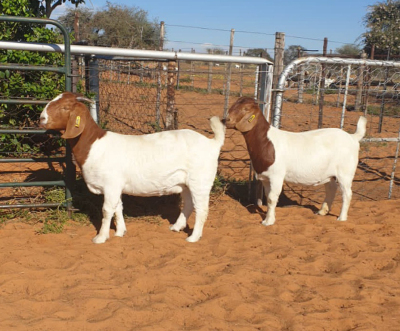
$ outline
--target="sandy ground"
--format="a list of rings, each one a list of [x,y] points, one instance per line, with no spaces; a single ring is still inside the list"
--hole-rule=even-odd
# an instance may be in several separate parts
[[[202,240],[191,245],[185,241],[193,228],[194,214],[190,219],[188,228],[179,234],[169,231],[169,225],[174,222],[179,212],[178,199],[129,199],[124,203],[128,232],[124,238],[113,237],[103,245],[92,244],[91,239],[96,235],[99,220],[95,218],[92,224],[83,226],[71,221],[63,234],[36,234],[43,224],[31,225],[16,219],[0,225],[0,330],[271,330],[306,331],[363,330],[400,331],[400,199],[386,200],[389,175],[393,164],[393,147],[380,144],[362,148],[359,159],[365,167],[357,171],[354,184],[354,195],[347,222],[336,221],[341,206],[339,193],[331,214],[324,217],[316,216],[315,212],[323,198],[323,189],[293,189],[287,187],[277,212],[277,223],[265,228],[261,223],[267,207],[260,209],[239,200],[237,194],[227,194],[213,200]],[[298,131],[316,128],[316,116],[310,116],[307,105],[296,105],[293,110],[284,106],[283,128]],[[221,155],[233,174],[248,171],[245,162],[237,167],[232,161],[248,157],[244,148],[237,149],[236,135],[227,139]],[[182,103],[189,115],[202,107],[210,112],[202,115],[199,127],[209,128],[208,115],[221,113],[220,107],[209,111],[211,100],[193,107],[186,105],[199,101],[191,94],[185,94]],[[326,108],[326,126],[338,126],[340,110]],[[397,135],[399,123],[398,119],[385,122],[383,137]],[[347,112],[346,129],[353,133],[359,113]],[[369,134],[374,133],[377,119],[369,117]],[[400,185],[396,174],[394,190],[398,192]],[[0,176],[15,176],[14,172],[2,172]],[[197,119],[195,112],[189,123]]]
[[[265,207],[258,209],[251,205],[246,207],[229,195],[223,195],[211,208],[202,239],[198,243],[190,244],[185,241],[193,226],[193,214],[187,231],[176,234],[167,229],[178,213],[177,201],[154,200],[154,213],[162,216],[127,218],[128,234],[123,238],[113,237],[103,245],[92,244],[91,239],[96,233],[95,226],[80,226],[72,222],[62,234],[36,235],[35,226],[19,222],[9,222],[0,228],[0,330],[15,330],[400,330],[400,241],[400,200],[372,201],[353,201],[347,222],[336,221],[341,203],[336,203],[331,214],[324,217],[314,215],[317,206],[308,203],[303,206],[293,203],[289,206],[277,208],[277,221],[274,226],[264,227],[260,223],[265,216]]]

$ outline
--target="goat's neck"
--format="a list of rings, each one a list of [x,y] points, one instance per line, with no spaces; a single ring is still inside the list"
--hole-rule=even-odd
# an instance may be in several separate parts
[[[79,166],[81,168],[86,161],[91,147],[94,142],[98,139],[102,138],[106,133],[106,131],[100,128],[91,117],[90,113],[86,113],[86,122],[85,127],[81,135],[77,137],[67,140],[71,147],[76,162]]]
[[[249,131],[243,133],[253,167],[257,174],[260,174],[265,171],[274,163],[275,159],[275,152],[274,147],[272,143],[269,139],[267,135],[268,131],[270,128],[270,124],[268,123],[263,115],[258,117],[256,125]]]

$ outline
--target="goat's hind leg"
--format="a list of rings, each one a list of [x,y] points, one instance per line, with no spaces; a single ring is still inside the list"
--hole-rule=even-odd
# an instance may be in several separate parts
[[[121,198],[120,199],[117,206],[115,214],[115,221],[116,229],[115,236],[119,237],[123,237],[127,231],[123,215],[123,206]]]
[[[330,181],[325,184],[325,190],[326,194],[325,199],[322,205],[320,210],[316,213],[319,215],[323,215],[321,216],[327,215],[331,208],[336,193],[337,187],[336,179],[331,177]]]
[[[94,237],[92,241],[97,244],[103,243],[109,238],[110,234],[110,230],[111,220],[117,208],[120,201],[120,194],[114,195],[111,193],[108,194],[106,192],[104,195],[104,201],[102,210],[103,214],[102,223],[99,233]],[[121,206],[122,209],[122,203]]]
[[[193,198],[194,207],[196,212],[195,222],[192,234],[186,240],[189,242],[196,242],[202,237],[203,229],[206,220],[208,215],[209,203],[209,193],[197,194]]]
[[[347,220],[348,210],[349,209],[352,196],[352,188],[351,190],[352,182],[353,178],[338,178],[339,183],[342,193],[343,202],[341,211],[339,216],[337,220],[340,221],[345,221]]]
[[[170,226],[170,230],[178,232],[182,230],[186,227],[187,221],[194,209],[191,192],[190,191],[186,186],[182,191],[181,195],[183,204],[182,210],[178,218],[174,224]]]

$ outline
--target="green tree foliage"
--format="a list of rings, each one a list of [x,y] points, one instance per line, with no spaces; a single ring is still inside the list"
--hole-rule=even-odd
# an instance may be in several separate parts
[[[346,44],[342,46],[335,49],[336,54],[345,55],[356,57],[360,56],[361,50],[357,45],[351,44]]]
[[[227,51],[221,48],[207,48],[206,50],[208,54],[221,55],[226,55],[227,53]]]
[[[252,49],[248,49],[245,54],[247,56],[257,57],[261,57],[267,59],[271,61],[273,61],[272,57],[271,57],[267,51],[267,49],[259,48],[256,48]]]
[[[307,54],[305,51],[306,49],[303,47],[299,45],[290,45],[284,52],[284,65],[286,65],[288,64],[299,57],[301,57]]]
[[[159,24],[156,20],[150,21],[148,17],[148,13],[140,8],[114,4],[107,2],[106,8],[98,11],[94,13],[88,10],[82,9],[78,9],[80,25],[80,40],[87,40],[90,45],[105,46],[142,49],[142,48],[151,49],[157,48],[159,44],[160,29]],[[75,17],[75,10],[70,8],[65,15],[59,17],[59,21],[72,31]]]
[[[4,99],[23,98],[48,100],[65,90],[65,83],[63,78],[59,74],[50,72],[32,71],[8,70],[0,69],[0,98]],[[52,30],[45,27],[43,24],[38,25],[4,22],[0,22],[0,40],[33,42],[46,43],[62,43],[63,39],[59,34]],[[31,105],[0,104],[0,127],[15,127],[19,128],[36,126],[39,115],[43,107]],[[60,66],[64,64],[63,55],[58,53],[43,53],[23,51],[4,50],[0,50],[0,63],[5,64]],[[0,14],[4,13],[11,16],[35,17],[29,0],[2,0],[0,4]],[[17,141],[15,136],[9,135],[5,135],[1,137],[2,151],[14,150],[21,151],[26,151],[27,146],[21,144]]]
[[[390,56],[390,54],[400,54],[400,0],[388,0],[383,2],[379,2],[375,5],[369,6],[369,10],[364,19],[364,23],[367,29],[367,30],[362,36],[365,46],[365,50],[369,55],[373,44],[375,47],[375,54],[385,55]]]

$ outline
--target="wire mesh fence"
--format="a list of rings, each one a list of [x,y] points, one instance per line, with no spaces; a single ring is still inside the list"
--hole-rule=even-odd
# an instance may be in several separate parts
[[[108,61],[104,60],[99,63],[100,89],[100,125],[112,131],[130,134],[140,134],[154,132],[165,129],[167,113],[167,86],[168,75],[167,64],[162,62],[126,61]],[[256,65],[231,65],[230,69],[225,63],[215,64],[181,61],[173,69],[176,73],[175,97],[174,101],[175,109],[174,118],[179,129],[191,129],[210,137],[212,133],[209,123],[209,118],[216,115],[222,118],[224,113],[224,107],[226,95],[228,70],[230,70],[230,89],[229,98],[233,99],[242,95],[254,96],[258,87],[258,71]],[[227,131],[225,144],[222,149],[219,170],[222,175],[230,179],[247,180],[249,176],[249,159],[244,141],[239,133],[232,131]]]

